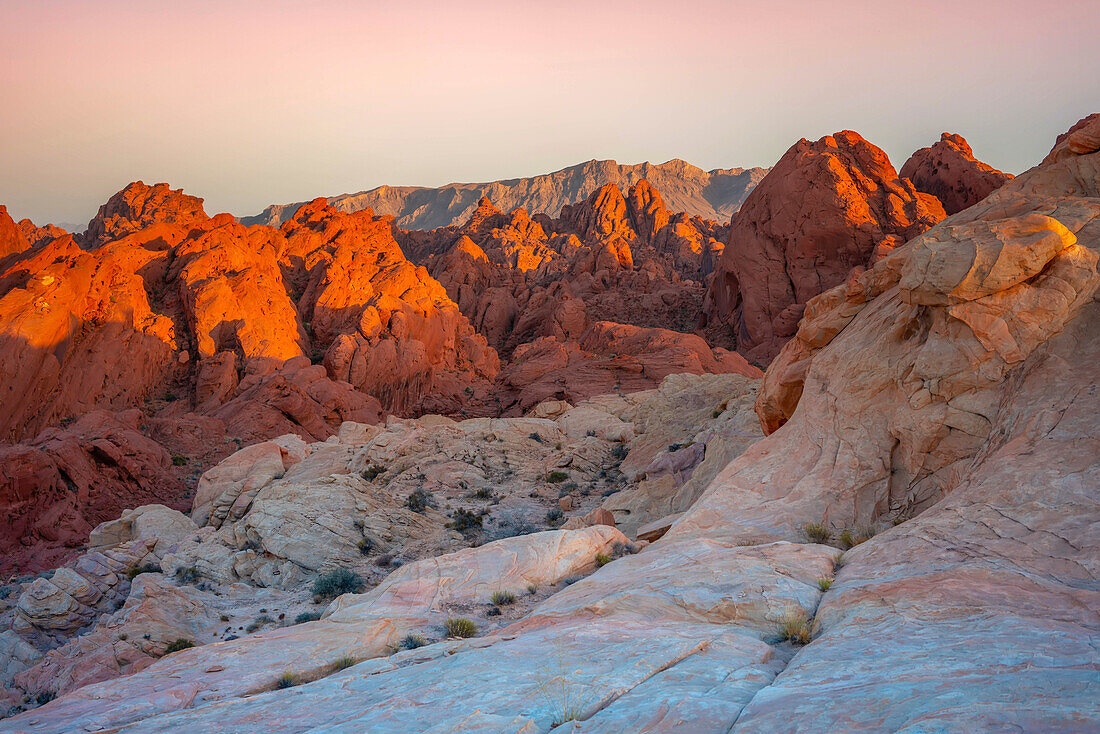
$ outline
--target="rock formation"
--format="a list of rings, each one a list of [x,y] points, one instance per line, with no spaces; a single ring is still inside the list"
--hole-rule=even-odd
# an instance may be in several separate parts
[[[478,184],[452,184],[438,188],[384,186],[360,193],[329,197],[330,204],[344,213],[370,209],[379,214],[393,216],[397,225],[405,229],[426,230],[465,223],[476,210],[481,198],[488,198],[508,210],[522,208],[528,212],[557,217],[564,206],[584,199],[604,185],[613,184],[624,189],[646,178],[663,192],[670,206],[676,211],[710,220],[727,221],[768,170],[760,168],[703,170],[678,159],[661,164],[620,165],[613,161],[592,160],[550,174]],[[255,216],[242,218],[243,223],[279,226],[291,217],[304,202],[272,206]]]
[[[290,433],[238,450],[201,474],[189,516],[158,503],[127,510],[92,530],[87,551],[48,574],[10,580],[0,595],[0,702],[11,708],[2,731],[244,732],[333,730],[546,732],[566,725],[578,731],[1092,731],[1100,727],[1095,695],[1100,454],[1095,385],[1100,378],[1100,118],[1092,115],[1061,136],[1045,160],[972,206],[920,232],[926,197],[891,176],[866,177],[875,150],[853,138],[795,146],[830,173],[846,172],[863,199],[884,206],[843,242],[874,240],[836,285],[809,298],[798,326],[760,382],[741,375],[667,375],[656,388],[570,401],[551,395],[511,418],[389,417],[374,426],[348,420],[322,441]],[[534,362],[528,350],[578,350],[580,370],[518,378],[513,386],[567,384],[571,374],[592,374],[590,352],[623,377],[650,369],[645,361],[668,349],[699,364],[724,357],[705,343],[695,351],[657,329],[595,321],[578,341],[546,335],[518,347],[496,383]],[[486,204],[461,237],[465,283],[477,282],[493,260],[480,245],[505,219]],[[298,310],[313,269],[340,257],[325,235],[280,267]],[[630,239],[617,218],[573,209],[564,217],[579,248]],[[629,231],[639,236],[661,217],[644,189],[622,199],[637,202]],[[378,279],[352,262],[340,271],[364,288]],[[550,241],[561,222],[531,217]],[[232,380],[218,368],[203,384],[214,390]],[[827,196],[811,186],[804,197],[813,212]],[[613,191],[598,195],[604,212],[620,209]],[[337,227],[365,231],[373,215]],[[340,222],[318,205],[318,222]],[[260,248],[274,230],[256,228]]]
[[[737,349],[753,362],[768,363],[794,333],[809,299],[843,282],[853,268],[867,266],[877,246],[895,237],[904,242],[924,231],[946,216],[937,198],[917,192],[910,181],[899,179],[886,154],[854,132],[844,131],[812,143],[804,139],[791,147],[750,196],[731,222],[728,241],[712,277],[708,298],[708,316],[712,327],[718,325],[732,329]]]
[[[971,148],[965,139],[957,134],[943,133],[939,142],[927,148],[918,149],[903,165],[898,175],[911,181],[918,191],[933,195],[939,199],[948,215],[954,214],[976,204],[1013,177],[996,169],[976,159]]]

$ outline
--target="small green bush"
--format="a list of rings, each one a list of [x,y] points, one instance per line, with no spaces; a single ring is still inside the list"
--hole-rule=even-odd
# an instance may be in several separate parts
[[[446,526],[459,532],[482,527],[482,517],[464,508],[460,508],[451,515],[452,521]]]
[[[297,615],[294,622],[296,624],[300,624],[312,621],[316,621],[321,618],[321,614],[317,612],[304,612]]]
[[[603,553],[598,553],[596,556],[596,564],[598,568],[603,566],[611,562],[612,558],[608,555]]]
[[[173,465],[178,466],[185,466],[188,462],[188,458],[185,456],[177,454],[173,454],[171,458]]]
[[[620,461],[624,460],[628,454],[628,450],[624,444],[619,443],[612,449],[611,453],[613,458]]]
[[[830,577],[819,577],[817,581],[819,588],[822,592],[828,591],[834,583],[834,579]]]
[[[374,545],[372,541],[366,538],[362,538],[357,544],[358,549],[362,555],[368,555],[373,549]]]
[[[368,481],[372,481],[387,470],[385,467],[377,464],[373,464],[361,473],[361,476]]]
[[[568,477],[568,473],[561,471],[552,471],[547,474],[546,480],[551,483],[559,483],[565,481]]]
[[[358,593],[364,585],[363,579],[357,573],[345,568],[340,568],[324,574],[316,579],[313,585],[312,592],[314,596],[325,598],[335,597],[347,593]]]
[[[539,443],[544,443],[543,438],[537,433],[529,433],[529,439],[533,440]]]
[[[178,568],[175,574],[177,581],[186,584],[193,583],[201,578],[201,575],[196,567]]]
[[[43,691],[38,693],[35,699],[38,706],[44,705],[55,699],[57,694],[53,691]]]
[[[474,637],[478,631],[476,624],[472,620],[465,618],[448,618],[444,624],[444,630],[447,637],[452,638],[467,638]]]
[[[509,605],[514,603],[516,598],[513,592],[507,591],[496,591],[490,596],[491,603],[497,606]]]
[[[418,488],[407,497],[405,504],[410,510],[419,513],[425,512],[428,508],[434,504],[433,498],[429,492],[423,488]]]
[[[717,418],[721,415],[721,411],[719,410],[714,410],[712,413],[712,419],[716,419]]]
[[[355,658],[348,656],[343,656],[334,661],[333,666],[336,670],[343,670],[353,666],[358,662]]]
[[[560,507],[554,507],[546,513],[546,521],[550,524],[555,524],[562,520],[564,514]]]
[[[850,549],[868,540],[874,536],[875,532],[874,528],[870,526],[864,526],[853,530],[845,529],[840,533],[839,542],[844,549]]]
[[[802,532],[806,539],[813,543],[822,544],[827,544],[831,538],[832,534],[828,527],[821,523],[810,523],[803,526]]]
[[[530,583],[527,587],[528,594],[536,594],[538,590],[538,586],[534,583]]]
[[[181,638],[176,640],[168,645],[165,651],[166,655],[185,649],[191,648],[195,646],[193,641]]]
[[[412,633],[408,633],[401,641],[398,645],[400,649],[407,650],[417,649],[428,644],[426,638],[420,635]]]
[[[298,685],[300,681],[300,677],[296,674],[288,671],[282,674],[276,682],[276,689],[286,689]]]

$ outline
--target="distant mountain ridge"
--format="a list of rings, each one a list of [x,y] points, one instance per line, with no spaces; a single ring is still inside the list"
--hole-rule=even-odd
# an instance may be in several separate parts
[[[393,215],[403,229],[432,229],[465,222],[477,208],[480,198],[487,197],[504,212],[523,207],[530,214],[542,212],[557,218],[563,206],[582,200],[604,185],[612,183],[624,190],[645,178],[660,191],[668,208],[726,224],[750,192],[769,170],[761,167],[704,170],[679,159],[660,164],[621,165],[612,160],[592,160],[548,174],[483,183],[453,183],[438,188],[382,186],[364,192],[328,197],[329,205],[348,213],[371,208],[377,215]],[[240,218],[244,225],[263,224],[278,226],[292,217],[295,211],[306,202],[273,204],[258,215]]]

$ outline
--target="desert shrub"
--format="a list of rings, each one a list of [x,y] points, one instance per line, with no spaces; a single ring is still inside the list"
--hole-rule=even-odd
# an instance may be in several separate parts
[[[482,527],[482,518],[481,516],[463,508],[459,508],[451,515],[452,521],[446,527],[459,531],[464,531]]]
[[[348,656],[343,656],[334,661],[333,666],[336,670],[342,670],[354,666],[357,662],[355,658]]]
[[[137,576],[144,573],[158,573],[162,571],[161,567],[156,564],[148,563],[150,564],[145,564],[139,567],[133,567],[127,571],[127,579],[132,580]]]
[[[56,692],[52,691],[42,691],[37,694],[35,698],[36,703],[40,706],[50,702],[56,698]]]
[[[738,546],[747,547],[759,545],[759,540],[752,538],[745,538],[738,541],[737,544]]]
[[[193,583],[199,580],[202,577],[197,568],[192,566],[193,567],[180,568],[176,570],[175,575],[178,582],[188,584]]]
[[[452,638],[467,638],[474,637],[478,631],[476,624],[472,620],[465,618],[448,618],[444,624],[444,631],[447,637]]]
[[[473,492],[471,496],[476,499],[485,500],[490,500],[495,499],[491,489],[487,488],[481,488]]]
[[[611,453],[612,457],[620,461],[624,460],[628,454],[628,450],[624,444],[618,443],[612,448]]]
[[[375,565],[381,567],[385,567],[389,565],[393,562],[395,557],[392,553],[387,553],[379,556],[375,559]]]
[[[560,507],[554,507],[546,513],[546,522],[552,525],[557,523],[563,519],[564,514]]]
[[[321,614],[317,612],[304,612],[297,615],[294,622],[295,624],[299,624],[312,621],[316,621],[321,618]]]
[[[581,580],[582,580],[583,576],[575,575],[564,578],[561,583],[566,586],[571,585]]]
[[[368,481],[372,481],[380,475],[385,472],[386,469],[383,465],[373,464],[361,472],[361,476]]]
[[[596,554],[596,564],[598,568],[603,566],[611,562],[612,558],[607,554],[601,553]]]
[[[173,454],[171,458],[172,464],[176,466],[185,466],[188,462],[188,458],[185,456],[177,454]]]
[[[874,536],[875,532],[873,527],[869,526],[863,526],[853,530],[849,529],[845,529],[840,533],[839,540],[842,548],[846,549],[850,549],[868,540]]]
[[[126,633],[119,633],[117,637],[120,641],[126,641],[128,638],[128,634]]]
[[[491,603],[497,606],[509,605],[514,603],[516,598],[513,592],[507,591],[495,591],[490,598]]]
[[[568,479],[568,475],[566,472],[554,470],[548,473],[546,477],[546,480],[551,483],[559,483]]]
[[[808,523],[802,527],[802,532],[806,539],[813,543],[823,544],[827,544],[831,538],[832,534],[828,527],[822,523]]]
[[[358,549],[362,555],[368,555],[373,549],[374,545],[372,541],[366,538],[362,538],[357,544]]]
[[[284,689],[296,686],[300,683],[300,678],[297,674],[287,671],[282,674],[276,682],[276,689]]]
[[[165,651],[166,655],[185,649],[191,648],[195,646],[193,641],[181,638],[174,641],[168,645]]]
[[[364,581],[357,573],[345,568],[340,568],[322,575],[315,580],[312,590],[313,595],[323,598],[328,598],[347,593],[356,593],[362,589]]]
[[[792,608],[785,613],[779,622],[779,634],[781,640],[788,640],[797,645],[804,645],[810,642],[811,634],[811,624],[810,619],[806,612],[799,608]]]
[[[819,577],[817,581],[819,588],[822,592],[828,591],[834,583],[834,579],[830,577]]]
[[[721,415],[721,411],[719,410],[714,410],[712,413],[712,419],[716,419],[717,418]]]
[[[671,453],[676,452],[683,448],[685,444],[679,443],[673,443],[668,446],[667,450]]]
[[[529,439],[533,440],[539,443],[544,443],[543,438],[537,433],[529,433]]]
[[[588,437],[594,437],[597,435],[595,430],[586,430],[585,436]]]
[[[8,586],[0,586],[0,600],[7,599],[12,592],[12,588]]]
[[[525,515],[516,511],[510,511],[499,515],[497,522],[497,527],[492,536],[496,538],[503,538],[529,534],[534,532],[538,529],[529,521]]]
[[[415,512],[422,513],[435,503],[429,492],[423,488],[418,488],[407,497],[405,503],[406,507]]]
[[[412,633],[409,633],[399,642],[398,647],[404,650],[410,650],[425,646],[427,643],[427,639],[420,635]]]

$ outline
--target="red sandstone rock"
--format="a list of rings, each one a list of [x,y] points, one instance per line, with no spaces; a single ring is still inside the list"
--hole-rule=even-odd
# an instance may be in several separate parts
[[[867,265],[876,246],[890,235],[909,240],[946,216],[937,198],[917,192],[910,181],[899,179],[884,152],[849,130],[811,142],[804,139],[793,145],[750,196],[731,222],[728,242],[710,285],[708,318],[732,326],[738,349],[754,361],[769,362],[794,333],[808,299],[844,281],[852,267]]]
[[[66,428],[49,428],[28,443],[0,447],[0,572],[9,572],[17,568],[32,571],[57,566],[74,547],[86,541],[89,530],[99,523],[116,517],[126,508],[156,502],[184,508],[187,503],[183,483],[173,475],[171,457],[164,448],[140,433],[141,415],[136,411],[114,414],[96,410],[85,415]]]
[[[138,180],[113,196],[100,209],[96,217],[91,220],[87,231],[83,235],[80,242],[88,247],[93,247],[146,228],[153,224],[162,223],[174,224],[185,229],[208,218],[202,206],[203,200],[194,196],[184,195],[181,190],[171,190],[165,182],[150,187]]]
[[[22,252],[31,246],[22,226],[17,226],[8,213],[5,206],[0,205],[0,258]]]
[[[917,150],[903,165],[898,176],[911,180],[918,191],[936,196],[941,202],[947,214],[952,215],[980,201],[1013,177],[994,168],[976,159],[971,148],[964,138],[958,135],[944,132],[939,141],[930,147]]]

